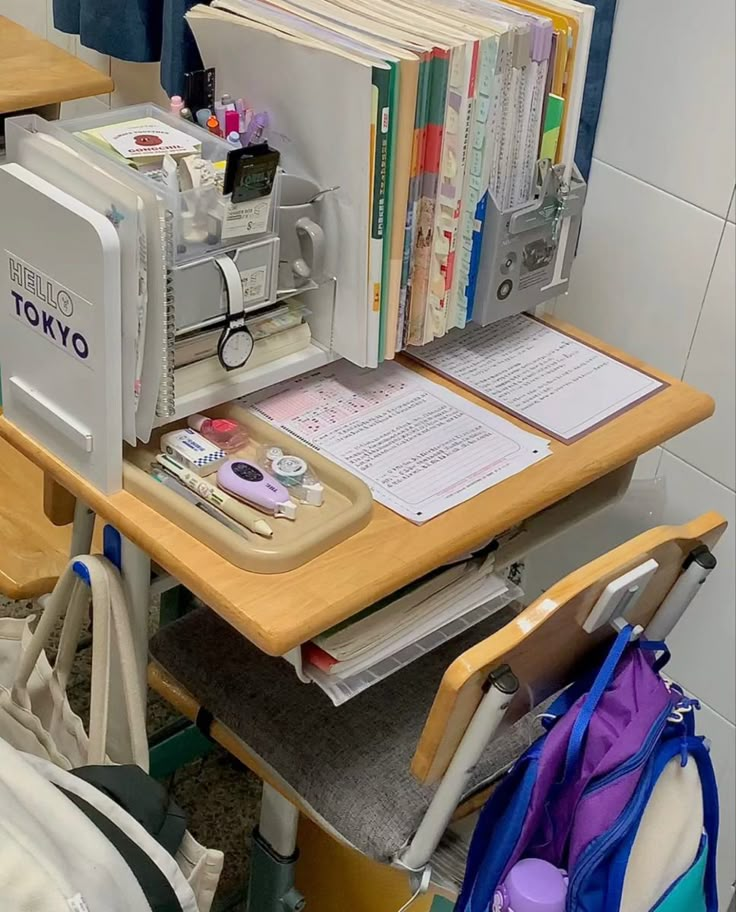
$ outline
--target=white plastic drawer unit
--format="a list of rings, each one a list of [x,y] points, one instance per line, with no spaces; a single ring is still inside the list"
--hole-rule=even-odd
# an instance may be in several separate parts
[[[1,285],[5,306],[0,344],[5,415],[75,470],[109,494],[122,486],[122,443],[148,442],[153,428],[315,368],[341,355],[334,339],[335,280],[301,289],[302,321],[273,337],[256,339],[251,356],[242,368],[225,371],[215,349],[196,363],[176,366],[177,339],[204,330],[210,337],[224,325],[230,298],[218,257],[236,265],[236,296],[247,319],[278,302],[279,241],[275,214],[264,232],[244,239],[213,239],[208,250],[187,248],[176,225],[184,204],[167,198],[154,183],[77,138],[77,130],[94,124],[75,122],[72,130],[30,114],[7,123],[8,163],[0,167],[0,196],[4,212],[24,212],[24,219],[0,219]],[[115,112],[120,120],[141,111]]]

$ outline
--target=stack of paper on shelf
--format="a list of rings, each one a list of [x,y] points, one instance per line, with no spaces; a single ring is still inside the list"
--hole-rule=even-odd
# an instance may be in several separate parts
[[[492,573],[484,559],[471,559],[438,572],[430,577],[369,608],[356,618],[317,637],[302,648],[304,674],[315,682],[338,705],[400,669],[504,607],[522,594],[518,587]]]
[[[362,366],[375,366],[409,344],[424,344],[471,320],[488,194],[503,211],[518,208],[532,200],[541,153],[572,168],[594,9],[571,0],[214,0],[211,6],[196,5],[187,15],[206,64],[217,66],[218,83],[235,92],[240,85],[259,109],[269,110],[273,142],[279,146],[286,169],[305,174],[324,187],[341,187],[328,207],[326,233],[339,240],[332,264],[341,301],[334,318],[340,354]]]

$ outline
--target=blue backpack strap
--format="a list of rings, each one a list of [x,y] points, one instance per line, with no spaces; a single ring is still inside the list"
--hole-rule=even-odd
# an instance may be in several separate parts
[[[600,701],[613,678],[619,662],[630,643],[633,630],[631,626],[627,625],[620,631],[587,696],[579,714],[574,724],[569,738],[563,782],[567,781],[577,766],[590,722]]]
[[[526,816],[536,778],[537,766],[543,742],[543,737],[530,747],[503,780],[499,783],[491,797],[482,810],[471,840],[463,886],[455,907],[455,912],[484,912],[489,906],[507,863],[515,850]]]
[[[659,652],[661,655],[657,657],[652,666],[654,671],[658,673],[667,665],[671,658],[671,654],[665,642],[661,641],[640,640],[639,643],[640,648],[645,651]]]
[[[719,817],[719,802],[717,782],[710,753],[701,737],[687,739],[693,743],[690,750],[697,763],[703,791],[704,827],[708,835],[708,856],[705,880],[706,897],[708,912],[718,912],[717,871],[717,845],[720,822]]]

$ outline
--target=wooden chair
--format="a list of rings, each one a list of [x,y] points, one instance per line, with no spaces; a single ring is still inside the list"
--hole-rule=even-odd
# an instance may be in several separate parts
[[[0,439],[0,593],[12,599],[20,600],[32,598],[50,591],[68,561],[70,550],[70,535],[68,530],[59,528],[45,516],[43,506],[44,481],[42,472],[7,442]]]
[[[288,663],[262,654],[206,608],[200,609],[162,630],[153,638],[149,681],[158,692],[264,780],[264,803],[257,842],[284,864],[295,852],[297,809],[340,840],[385,863],[405,870],[415,886],[425,886],[434,866],[445,872],[453,867],[439,863],[438,847],[450,821],[478,806],[492,784],[540,731],[533,709],[573,679],[589,653],[615,633],[607,618],[592,633],[582,629],[592,612],[619,583],[625,585],[609,605],[657,639],[671,630],[715,562],[710,552],[727,525],[721,516],[710,512],[685,525],[654,528],[567,576],[519,614],[503,611],[335,710],[319,689],[300,684]],[[258,900],[251,896],[251,912],[269,912],[286,907],[262,886],[263,869],[256,869]],[[459,886],[434,872],[432,889],[451,898]]]

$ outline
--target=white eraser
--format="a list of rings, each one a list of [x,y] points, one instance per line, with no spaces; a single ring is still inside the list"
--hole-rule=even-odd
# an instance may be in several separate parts
[[[184,428],[162,435],[160,442],[161,449],[179,464],[202,476],[208,475],[216,471],[228,458],[227,454],[191,428]]]
[[[284,517],[291,520],[295,520],[297,515],[297,504],[290,500],[276,504],[274,512],[274,517]]]

